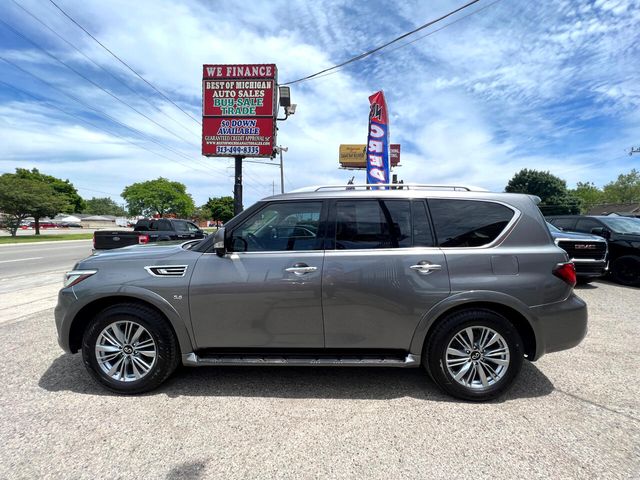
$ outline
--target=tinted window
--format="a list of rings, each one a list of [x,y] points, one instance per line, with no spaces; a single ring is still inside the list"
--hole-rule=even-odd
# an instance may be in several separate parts
[[[187,232],[188,230],[186,222],[182,221],[175,221],[173,222],[175,230],[178,232]]]
[[[393,227],[390,231],[391,235],[393,236],[392,241],[394,247],[412,247],[411,214],[409,201],[397,200],[386,200],[388,201],[381,202],[383,210],[386,208],[390,220]]]
[[[514,215],[512,210],[501,204],[478,201],[443,199],[432,199],[428,200],[439,246],[444,247],[476,247],[489,244],[497,238]]]
[[[427,216],[426,205],[424,201],[413,201],[412,204],[413,226],[413,246],[419,246],[430,247],[434,246],[434,242],[432,230]]]
[[[322,202],[284,202],[271,204],[253,215],[233,231],[231,238],[232,250],[237,252],[266,251],[311,250],[320,248],[318,234],[320,215]]]
[[[367,201],[339,201],[336,205],[336,249],[363,249],[392,248],[391,238],[387,222],[378,200],[369,200]]]
[[[575,219],[561,218],[557,218],[559,219],[551,219],[550,222],[554,225],[562,229],[567,230],[574,230],[575,223]]]
[[[411,247],[412,241],[411,211],[409,201],[403,200],[389,200],[385,201],[371,200],[363,200],[359,201],[336,201],[336,249],[365,249]]]
[[[592,228],[602,228],[603,226],[601,223],[593,219],[587,218],[583,218],[578,220],[575,229],[577,231],[587,233],[591,233]]]
[[[192,233],[195,233],[200,231],[199,227],[194,224],[189,222],[185,222],[186,224],[187,230]]]

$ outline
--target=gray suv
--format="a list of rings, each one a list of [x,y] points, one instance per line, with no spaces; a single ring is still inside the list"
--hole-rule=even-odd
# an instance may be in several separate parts
[[[113,391],[130,394],[148,391],[160,385],[181,364],[189,366],[263,365],[423,367],[439,387],[457,398],[486,401],[503,393],[518,374],[524,357],[533,362],[544,354],[577,346],[587,332],[587,305],[573,293],[576,273],[565,252],[555,245],[533,197],[517,194],[493,193],[461,187],[403,185],[403,189],[374,190],[364,187],[322,187],[265,198],[231,220],[225,227],[205,240],[174,245],[142,245],[96,254],[78,263],[66,276],[55,313],[59,344],[66,352],[82,352],[85,365],[95,380]]]

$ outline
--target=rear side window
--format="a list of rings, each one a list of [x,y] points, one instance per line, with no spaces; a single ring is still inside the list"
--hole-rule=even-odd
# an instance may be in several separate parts
[[[180,232],[187,232],[188,230],[187,223],[183,221],[175,221],[173,222],[175,230],[175,231]]]
[[[500,204],[480,201],[449,199],[430,199],[428,202],[434,225],[439,247],[477,247],[486,245],[491,243],[500,235],[514,215],[512,209]]]
[[[587,218],[582,218],[578,220],[575,230],[579,232],[590,233],[593,228],[600,228],[603,226],[599,222],[593,219]]]
[[[550,222],[557,227],[562,229],[569,230],[573,230],[575,226],[576,220],[577,219],[565,218],[557,218],[555,219],[551,219]]]
[[[433,246],[433,240],[424,202],[404,200],[352,200],[352,201],[336,201],[336,249],[368,249],[391,248],[406,248],[414,246]]]

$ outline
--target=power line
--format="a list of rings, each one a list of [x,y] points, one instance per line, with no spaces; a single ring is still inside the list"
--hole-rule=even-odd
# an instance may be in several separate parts
[[[33,45],[38,49],[64,66],[75,73],[79,76],[99,89],[132,110],[172,135],[186,143],[190,143],[190,141],[168,129],[145,114],[141,112],[131,105],[86,76],[55,55],[51,53],[43,47],[23,34],[7,23],[0,19],[0,23],[20,37]]]
[[[38,96],[0,80],[0,84],[5,85],[5,86],[32,98],[44,104],[65,114],[78,119],[83,122],[94,127],[95,128],[115,137],[119,138],[132,145],[142,149],[156,156],[159,156],[165,159],[204,173],[208,174],[210,173],[203,170],[196,169],[192,166],[166,156],[160,153],[152,151],[144,146],[134,142],[119,134],[98,125],[73,113],[71,113],[49,102]]]
[[[123,60],[102,43],[66,12],[53,0],[49,0],[61,13],[82,30],[105,50],[115,58],[139,78],[152,88],[166,100],[172,104],[195,122],[201,125],[201,121],[198,120],[178,105],[161,91],[147,80]]]
[[[0,59],[13,66],[20,71],[36,79],[73,100],[86,108],[95,112],[99,115],[122,127],[135,133],[139,136],[148,141],[150,141],[161,147],[170,151],[175,154],[184,158],[189,161],[194,160],[185,154],[175,149],[134,128],[119,121],[108,114],[96,108],[91,106],[74,96],[58,88],[49,82],[34,74],[26,70],[10,60],[0,55]]]
[[[494,1],[482,7],[456,19],[442,26],[416,38],[389,50],[374,52],[378,55],[386,55],[416,42],[447,28],[450,26],[455,24],[488,8],[501,1],[502,0],[494,0]],[[341,67],[329,72],[313,78],[317,79],[323,78],[340,72],[345,67]]]
[[[107,69],[92,59],[71,42],[66,39],[43,21],[37,16],[15,0],[11,0],[15,5],[26,13],[61,40],[67,44],[95,66],[107,74],[145,102],[150,106],[190,133],[200,136],[189,129],[170,115],[164,112],[146,97],[139,92],[135,90],[120,78],[112,73]]]
[[[384,44],[373,49],[351,58],[339,64],[324,69],[315,73],[290,82],[283,83],[283,85],[289,85],[304,81],[309,80],[323,74],[363,59],[399,41],[413,34],[439,22],[459,12],[480,1],[481,0],[473,0],[455,9],[408,32],[403,34]]]

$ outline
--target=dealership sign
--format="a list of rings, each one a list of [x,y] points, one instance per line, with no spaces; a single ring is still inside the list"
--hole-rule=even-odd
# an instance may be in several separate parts
[[[277,68],[275,64],[257,64],[253,65],[203,65],[203,125],[202,154],[208,156],[233,156],[272,157],[275,145],[275,124],[277,112]]]
[[[365,169],[367,165],[366,146],[365,144],[341,144],[339,147],[339,162],[341,168],[350,169]],[[401,148],[400,144],[390,144],[389,147],[390,159],[390,163],[392,167],[398,166],[400,162],[400,152]]]

